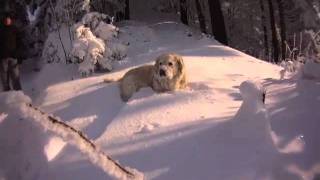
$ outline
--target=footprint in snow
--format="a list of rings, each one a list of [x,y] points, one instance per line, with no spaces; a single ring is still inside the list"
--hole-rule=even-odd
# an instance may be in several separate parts
[[[192,82],[188,84],[188,88],[192,91],[208,91],[212,89],[211,87],[207,85],[209,83],[203,82]]]
[[[160,127],[160,124],[145,124],[143,125],[142,125],[136,133],[139,134],[147,133],[151,132],[155,129]]]

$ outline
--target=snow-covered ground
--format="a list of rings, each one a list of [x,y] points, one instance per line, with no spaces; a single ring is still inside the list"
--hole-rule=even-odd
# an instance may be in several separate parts
[[[99,74],[86,78],[77,78],[77,68],[72,65],[58,64],[45,65],[40,72],[24,76],[23,85],[26,94],[32,98],[33,104],[82,130],[107,154],[118,160],[124,165],[132,167],[144,173],[147,179],[224,179],[228,180],[241,179],[251,180],[262,179],[287,180],[300,179],[312,180],[316,174],[320,174],[320,142],[318,130],[320,115],[320,83],[314,80],[307,80],[290,77],[281,79],[281,67],[261,61],[218,43],[213,39],[204,37],[198,32],[178,23],[168,21],[160,23],[148,24],[132,21],[120,24],[120,40],[129,43],[127,58],[114,64],[114,69],[111,73]],[[19,121],[19,116],[10,110],[2,112],[2,107],[0,113],[0,179],[15,172],[21,175],[20,179],[62,179],[66,180],[109,179],[108,175],[98,167],[92,164],[82,152],[64,142],[51,132],[46,132],[32,121]],[[106,84],[101,82],[105,78],[117,79],[132,67],[154,62],[155,57],[166,52],[176,52],[183,56],[187,68],[188,88],[180,91],[158,94],[147,88],[140,90],[126,103],[121,101],[116,83]],[[260,82],[266,90],[266,106],[261,102],[259,88],[249,83],[240,84],[248,80]],[[36,171],[37,167],[41,173],[34,173],[27,176],[23,172]],[[21,158],[28,161],[19,166]],[[20,156],[13,156],[11,151],[16,151]],[[16,146],[21,141],[23,145]],[[5,102],[1,106],[9,104]]]

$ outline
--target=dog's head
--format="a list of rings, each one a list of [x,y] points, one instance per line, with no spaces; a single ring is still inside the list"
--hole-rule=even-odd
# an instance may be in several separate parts
[[[171,80],[176,78],[180,76],[184,73],[184,65],[182,57],[180,55],[172,53],[167,53],[169,54],[164,54],[160,56],[156,59],[155,67],[155,71],[156,75],[159,79],[167,79]]]

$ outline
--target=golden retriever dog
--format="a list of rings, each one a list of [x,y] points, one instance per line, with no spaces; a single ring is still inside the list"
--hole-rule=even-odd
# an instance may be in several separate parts
[[[187,83],[186,80],[186,73],[184,64],[183,59],[180,55],[173,53],[168,53],[159,56],[156,60],[155,65],[148,65],[142,66],[132,69],[125,73],[123,77],[118,80],[120,89],[120,95],[123,101],[128,101],[132,95],[140,89],[144,87],[150,87],[156,92],[161,92],[172,91],[185,88]],[[108,83],[113,81],[105,79],[104,82]]]

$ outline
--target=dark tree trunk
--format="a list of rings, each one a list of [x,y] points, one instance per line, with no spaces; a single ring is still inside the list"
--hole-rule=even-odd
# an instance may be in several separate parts
[[[266,23],[265,9],[264,5],[264,1],[262,0],[260,0],[261,16],[261,24],[263,29],[264,41],[265,52],[265,56],[269,61],[269,48],[268,35]]]
[[[218,0],[208,0],[210,15],[211,19],[212,33],[214,36],[216,40],[217,40],[223,44],[227,45],[228,43],[226,31],[224,19],[221,7],[220,1]]]
[[[125,0],[125,20],[129,20],[130,18],[130,11],[129,0]]]
[[[280,25],[281,42],[281,54],[282,60],[285,60],[286,58],[286,28],[285,18],[284,11],[285,9],[283,7],[283,0],[277,0],[278,7],[279,11]]]
[[[124,18],[125,14],[123,12],[119,11],[115,13],[117,14],[114,16],[116,16],[115,20],[116,18],[116,22],[122,21]]]
[[[188,25],[188,12],[186,0],[180,0],[180,18],[182,23]]]
[[[197,11],[198,18],[200,26],[200,28],[201,32],[206,33],[206,27],[205,18],[202,11],[200,2],[198,1],[200,0],[195,0]]]
[[[268,0],[269,11],[270,15],[270,21],[272,36],[272,40],[273,58],[274,62],[278,63],[279,61],[279,44],[277,36],[275,20],[274,11],[273,7],[272,0]]]

